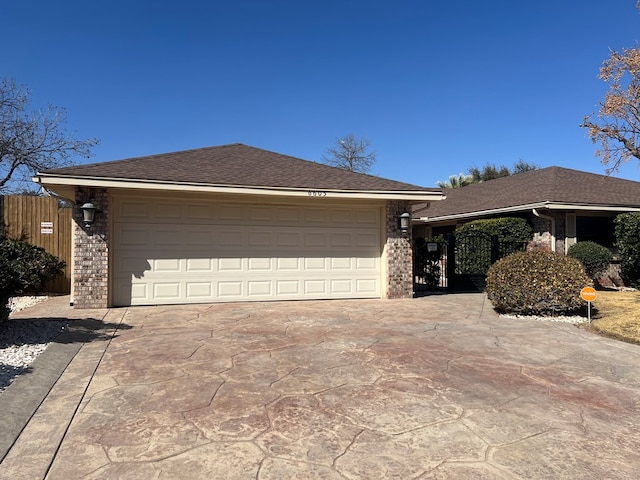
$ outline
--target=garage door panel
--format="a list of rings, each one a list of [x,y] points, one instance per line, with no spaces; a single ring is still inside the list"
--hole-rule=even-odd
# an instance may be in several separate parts
[[[144,283],[140,283],[132,285],[131,284],[131,288],[122,290],[119,295],[126,297],[130,294],[130,299],[133,304],[143,301],[149,300],[150,298],[148,291],[148,285]],[[126,282],[125,284],[121,284],[126,287]]]
[[[355,279],[356,288],[355,286],[357,294],[370,295],[378,295],[378,284],[377,280],[373,279]]]
[[[379,268],[379,259],[371,257],[359,257],[355,259],[356,265],[356,269],[359,271],[368,270],[373,271],[377,271]]]
[[[248,281],[247,284],[248,288],[247,289],[248,296],[252,298],[258,297],[262,298],[267,297],[271,297],[272,295],[273,282],[270,280],[265,280],[261,281]]]
[[[248,272],[255,272],[272,271],[274,263],[272,258],[248,258]]]
[[[296,207],[277,207],[275,210],[276,219],[280,224],[285,223],[294,223],[299,224],[301,219],[301,212],[300,208]]]
[[[197,229],[188,229],[185,231],[181,231],[180,233],[184,239],[183,242],[189,248],[210,249],[215,240],[215,237],[213,232],[207,230]]]
[[[213,282],[210,281],[206,282],[185,282],[186,286],[187,298],[200,299],[204,301],[210,301],[211,298],[213,298]]]
[[[353,287],[353,281],[349,279],[338,279],[334,280],[330,280],[331,286],[331,292],[338,294],[351,294],[355,293]]]
[[[323,295],[327,295],[327,280],[304,280],[303,282],[304,294],[314,296]]]
[[[359,248],[368,247],[374,249],[378,249],[380,240],[379,239],[379,234],[374,233],[355,232],[355,239],[354,246]]]
[[[300,236],[299,232],[279,231],[281,232],[276,232],[276,245],[279,247],[286,247],[284,248],[296,247],[300,245]]]
[[[186,266],[187,272],[198,273],[213,272],[215,269],[215,260],[210,258],[187,258],[186,261]]]
[[[154,259],[152,265],[152,271],[155,272],[164,273],[168,272],[177,273],[185,270],[183,266],[187,262],[179,259]]]
[[[215,242],[217,246],[224,247],[236,247],[240,245],[246,245],[246,232],[239,229],[234,230],[229,230],[221,231],[217,234],[217,238]]]
[[[224,299],[235,298],[239,299],[243,297],[243,285],[241,281],[219,281],[217,291],[218,289],[218,297]]]
[[[263,231],[259,231],[248,235],[248,246],[253,247],[270,247],[274,245],[274,236],[273,232]]]
[[[128,199],[126,200],[122,200],[116,203],[115,207],[115,212],[119,219],[123,219],[128,221],[147,220],[150,216],[149,206],[153,204],[143,200],[132,200]]]
[[[147,248],[150,242],[149,237],[149,232],[140,229],[130,228],[124,228],[118,232],[115,239],[118,244],[124,248],[138,246],[138,247]]]
[[[181,292],[182,292],[181,286],[181,282],[173,281],[175,282],[153,282],[153,298],[159,301],[176,301],[182,298]]]
[[[217,214],[217,219],[223,221],[235,221],[241,223],[246,217],[246,206],[238,204],[222,204],[213,209],[209,209],[213,212],[214,210]]]
[[[297,298],[301,293],[300,284],[300,280],[276,280],[276,292],[278,297],[283,298]]]
[[[114,200],[113,254],[112,259],[113,303],[117,305],[207,302],[245,300],[308,299],[370,297],[380,297],[380,209],[376,207],[340,207],[231,204],[178,199],[172,203],[165,200]]]
[[[304,270],[309,271],[315,271],[319,270],[323,271],[327,270],[326,258],[320,258],[306,257],[308,258],[303,258]]]
[[[181,205],[165,201],[156,201],[150,206],[153,217],[164,222],[175,224],[176,223],[181,223],[181,219],[183,214],[183,209]]]
[[[351,248],[353,245],[353,234],[350,232],[335,232],[331,234],[330,243],[331,247],[336,248]]]
[[[324,232],[309,232],[304,234],[303,239],[302,248],[320,248],[328,246],[327,238],[327,234]]]
[[[330,261],[332,271],[333,270],[351,270],[353,267],[352,258],[338,258],[334,257],[329,259]]]
[[[280,257],[276,259],[276,263],[278,271],[282,272],[287,271],[301,271],[301,259],[296,257],[297,258],[286,258]]]
[[[218,258],[218,266],[217,270],[221,273],[230,272],[241,272],[244,270],[243,263],[243,258]]]

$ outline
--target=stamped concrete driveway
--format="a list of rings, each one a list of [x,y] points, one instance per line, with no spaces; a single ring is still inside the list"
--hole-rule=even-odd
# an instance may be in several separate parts
[[[118,330],[84,345],[58,382],[67,386],[58,393],[54,387],[0,467],[2,478],[38,478],[40,471],[49,479],[515,479],[635,479],[640,477],[640,347],[595,336],[568,324],[497,318],[482,294],[467,294],[400,300],[253,303],[114,309],[106,317]],[[66,377],[75,368],[85,371],[75,382]],[[47,460],[37,447],[53,449]]]

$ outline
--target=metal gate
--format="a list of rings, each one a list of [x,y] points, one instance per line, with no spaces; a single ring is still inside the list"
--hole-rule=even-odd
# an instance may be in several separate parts
[[[500,241],[498,236],[480,232],[458,232],[448,234],[445,240],[429,242],[422,239],[416,241],[414,252],[414,291],[418,293],[443,291],[454,292],[483,292],[486,285],[486,274],[490,266],[499,259],[517,251],[525,251],[528,242],[522,242]]]
[[[489,268],[498,258],[498,237],[481,232],[459,232],[448,237],[448,245],[449,269],[447,273],[449,290],[460,292],[482,292],[486,285],[486,274]]]
[[[418,238],[414,245],[414,292],[419,293],[445,291],[448,289],[447,273],[447,242],[443,239],[436,241],[428,241]]]

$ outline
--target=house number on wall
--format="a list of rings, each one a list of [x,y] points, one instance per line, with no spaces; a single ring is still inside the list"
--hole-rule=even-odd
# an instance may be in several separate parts
[[[323,191],[309,190],[308,193],[309,196],[320,197],[325,197],[327,196],[327,192],[325,191]]]

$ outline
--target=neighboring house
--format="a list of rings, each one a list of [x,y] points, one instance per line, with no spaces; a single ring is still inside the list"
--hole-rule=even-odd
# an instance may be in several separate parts
[[[441,191],[352,172],[240,144],[221,146],[49,170],[38,173],[34,180],[48,190],[75,203],[74,222],[72,302],[79,308],[102,308],[110,306],[172,304],[231,301],[353,298],[387,298],[410,297],[413,291],[411,239],[398,228],[398,217],[414,204],[442,199]],[[88,201],[98,209],[92,226],[84,226],[80,207]]]
[[[632,181],[554,166],[518,174],[460,188],[444,190],[445,200],[427,205],[416,205],[413,211],[413,236],[427,238],[452,231],[459,225],[475,219],[511,216],[526,217],[534,229],[534,237],[529,248],[555,251],[566,253],[569,247],[577,242],[590,240],[612,249],[615,254],[613,218],[620,213],[640,211],[640,182]],[[618,283],[620,279],[614,278],[612,283]],[[610,275],[615,278],[615,271]]]

